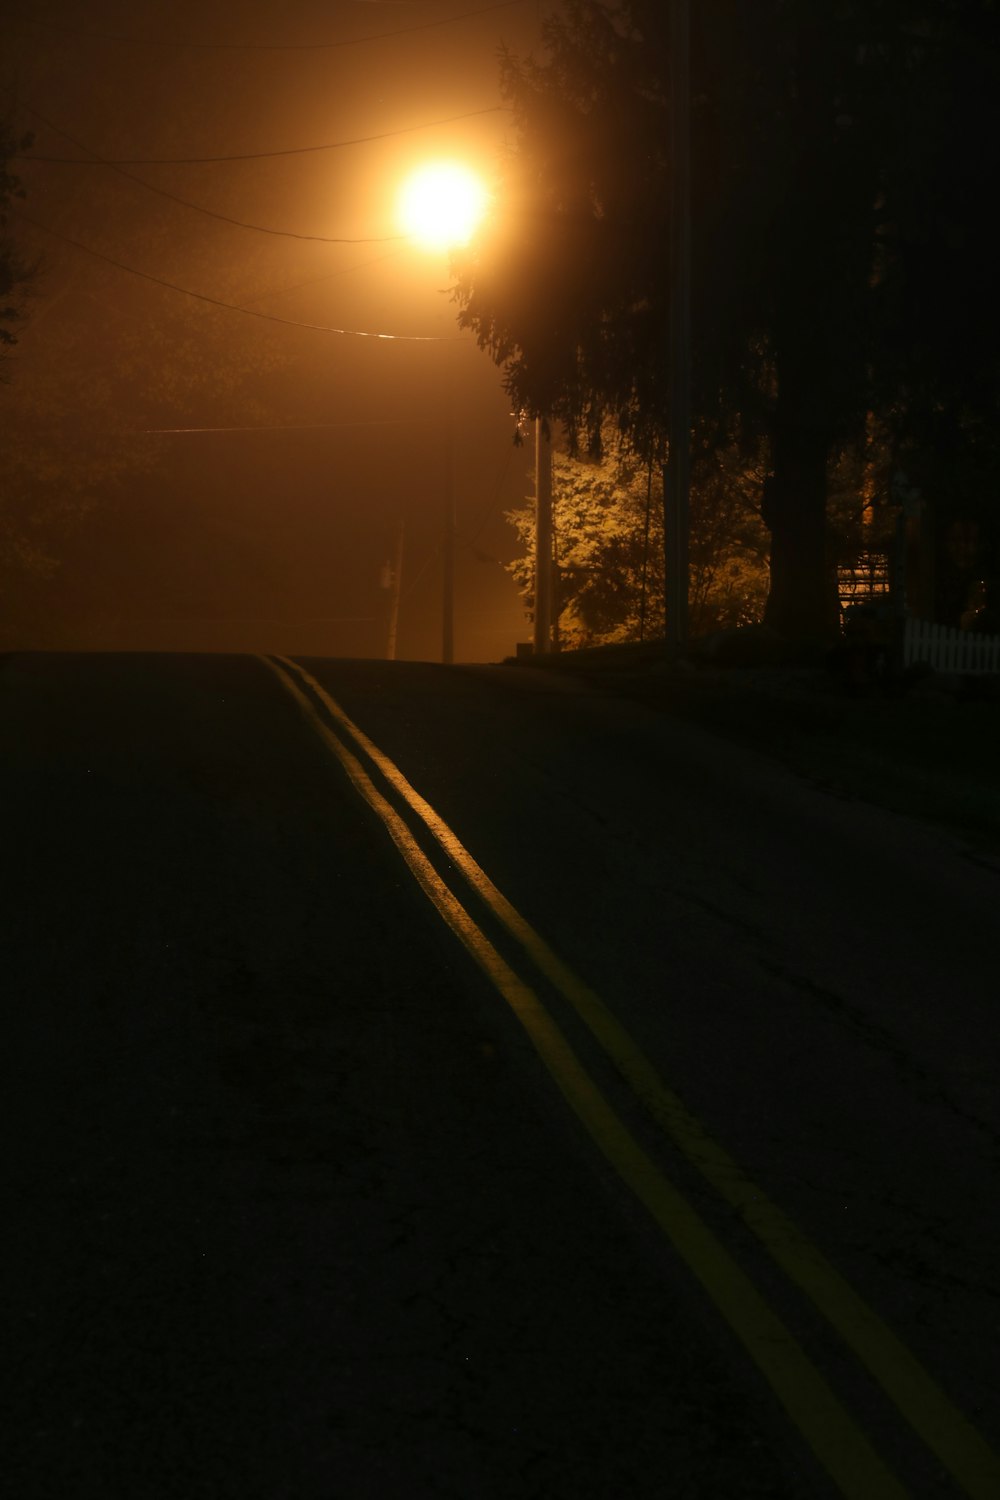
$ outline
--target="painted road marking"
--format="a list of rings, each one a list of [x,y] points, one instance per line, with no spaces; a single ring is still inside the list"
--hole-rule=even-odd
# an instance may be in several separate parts
[[[844,1495],[894,1496],[906,1493],[879,1459],[818,1372],[725,1249],[643,1151],[607,1102],[534,992],[512,971],[430,864],[398,814],[375,788],[358,760],[324,721],[289,673],[311,690],[331,717],[419,817],[480,898],[574,1009],[657,1123],[740,1216],[793,1283],[814,1303],[961,1487],[973,1500],[991,1500],[1000,1493],[1000,1460],[914,1356],[809,1241],[712,1138],[662,1079],[619,1021],[510,904],[435,811],[311,675],[289,658],[263,658],[343,765],[356,788],[379,815],[423,890],[513,1008],[564,1096],[608,1159],[652,1214],[733,1327]],[[846,1422],[854,1435],[852,1445],[831,1437]],[[861,1464],[875,1463],[858,1489]],[[742,1300],[754,1308],[748,1322]]]

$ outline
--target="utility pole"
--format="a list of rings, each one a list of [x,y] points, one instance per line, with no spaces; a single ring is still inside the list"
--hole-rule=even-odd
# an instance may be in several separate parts
[[[690,0],[670,0],[670,83],[671,253],[669,308],[669,332],[668,457],[664,493],[665,590],[665,630],[668,655],[674,659],[686,645],[688,634],[689,564],[688,557],[691,403],[690,47]]]
[[[443,560],[442,641],[442,664],[452,664],[454,659],[454,573],[455,551],[454,435],[453,414],[449,405],[446,430]]]
[[[535,423],[535,510],[534,651],[536,655],[549,652],[551,648],[553,550],[552,543],[552,460],[551,435],[543,418],[537,417]]]
[[[392,565],[390,581],[391,593],[386,659],[392,661],[396,659],[397,630],[400,604],[405,522],[402,516],[398,524],[394,561]]]

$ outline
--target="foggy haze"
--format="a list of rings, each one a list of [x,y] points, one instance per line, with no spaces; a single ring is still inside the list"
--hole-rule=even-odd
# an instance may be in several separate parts
[[[381,579],[401,521],[406,522],[398,656],[437,659],[441,648],[441,551],[448,421],[453,425],[457,522],[455,659],[494,661],[531,633],[505,562],[518,545],[502,514],[530,492],[530,449],[512,447],[513,423],[497,369],[456,326],[446,255],[424,252],[399,238],[395,199],[406,172],[430,157],[456,157],[489,178],[510,119],[498,106],[497,52],[502,42],[524,51],[536,41],[537,8],[528,2],[462,18],[462,3],[155,4],[55,4],[7,24],[7,91],[16,128],[36,135],[27,159],[13,164],[28,194],[10,221],[17,241],[45,258],[30,319],[10,360],[0,402],[12,457],[4,483],[25,566],[5,571],[4,646],[249,650],[377,656],[385,651],[389,598]],[[148,158],[228,156],[293,152],[263,159],[151,164]],[[274,322],[192,298],[174,288],[288,321]],[[317,152],[308,147],[372,136],[385,138]],[[469,117],[423,130],[411,127],[461,114]],[[355,336],[390,333],[433,343]],[[207,216],[177,197],[241,224]]]

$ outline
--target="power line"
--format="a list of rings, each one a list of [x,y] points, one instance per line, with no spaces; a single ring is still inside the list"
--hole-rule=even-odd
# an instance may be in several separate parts
[[[507,566],[499,560],[482,552],[473,545],[485,525],[486,521],[495,509],[497,501],[512,458],[514,445],[511,443],[500,473],[494,493],[471,538],[456,532],[456,538],[469,548],[478,559],[496,563],[503,568]],[[443,546],[443,539],[439,539],[418,570],[411,578],[402,592],[400,599],[401,604],[408,599],[429,568],[441,553]]]
[[[442,549],[442,543],[440,540],[426,556],[423,563],[409,581],[407,586],[402,592],[400,598],[400,605],[410,597],[417,585],[440,554]]]
[[[507,450],[496,484],[493,494],[478,519],[472,531],[471,536],[463,536],[459,533],[459,539],[474,552],[475,544],[495,510],[514,455],[515,445],[512,439],[507,445]]]
[[[295,52],[333,50],[408,35],[474,18],[521,4],[525,0],[495,0],[491,4],[472,10],[391,30],[328,42],[296,44],[268,44],[229,42],[196,42],[163,38],[149,39],[96,33],[46,22],[18,11],[16,18],[25,24],[87,40],[118,44],[178,50],[263,52],[290,51]]]
[[[80,251],[130,274],[175,292],[226,310],[288,326],[344,336],[384,341],[433,343],[463,341],[463,335],[443,336],[398,334],[348,329],[291,320],[227,302],[186,288],[133,267],[46,226],[18,209],[19,216],[23,221]]]
[[[294,628],[331,623],[377,623],[378,616],[321,617],[304,620],[289,620],[270,617],[193,616],[177,617],[142,617],[126,622],[138,628],[151,625],[216,623],[237,625],[248,624],[266,624]]]
[[[370,135],[322,144],[262,152],[176,158],[97,158],[97,160],[38,154],[34,152],[12,153],[10,159],[54,164],[116,167],[142,165],[194,165],[271,159],[347,148],[353,146],[370,143],[491,113],[503,112],[508,106],[494,105],[415,125]],[[34,113],[30,106],[24,106]]]
[[[341,278],[357,271],[381,264],[403,253],[406,246],[399,246],[386,253],[317,277],[311,277],[288,286],[273,288],[247,299],[240,305],[247,309],[251,303],[260,301],[272,296],[282,296],[306,287]]]
[[[23,105],[27,110],[44,125],[69,141],[79,149],[89,152],[94,159],[90,164],[107,166],[119,175],[141,186],[150,192],[215,220],[261,233],[304,241],[338,244],[388,243],[405,239],[404,235],[373,237],[337,237],[307,234],[277,229],[250,223],[212,210],[148,182],[115,162],[103,158],[89,146],[52,122],[31,106]]]
[[[141,429],[141,435],[173,435],[218,434],[259,432],[263,433],[284,432],[303,432],[362,429],[377,427],[412,425],[425,426],[426,418],[413,417],[303,424],[269,424]]]
[[[374,428],[413,426],[426,427],[426,417],[396,417],[388,418],[316,423],[249,424],[200,426],[183,426],[137,429],[109,428],[101,429],[103,435],[110,433],[120,437],[160,435],[205,435],[259,433],[296,433],[355,430]],[[32,426],[33,436],[56,437],[65,436],[66,429],[54,428],[40,428]]]

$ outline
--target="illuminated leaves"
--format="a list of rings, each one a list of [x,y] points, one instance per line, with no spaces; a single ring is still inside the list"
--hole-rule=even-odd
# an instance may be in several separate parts
[[[613,429],[604,433],[609,456],[597,462],[557,454],[554,460],[554,549],[556,560],[556,603],[562,644],[576,646],[652,638],[661,634],[664,607],[662,473],[617,452]],[[756,622],[762,617],[767,588],[768,537],[758,510],[764,467],[731,442],[701,447],[696,457],[691,496],[691,628],[694,635]],[[509,568],[530,608],[532,603],[534,510],[530,506],[507,516],[526,550]]]

